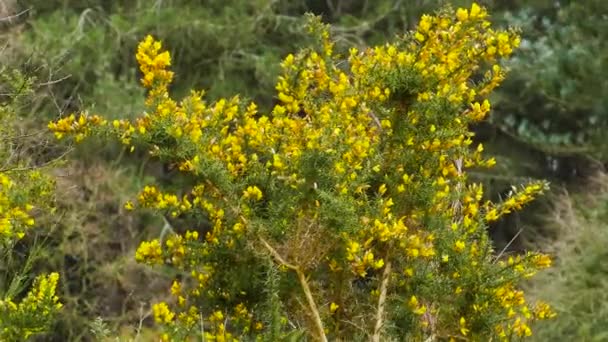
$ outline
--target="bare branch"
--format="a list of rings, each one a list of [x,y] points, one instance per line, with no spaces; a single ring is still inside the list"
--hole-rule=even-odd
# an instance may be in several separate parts
[[[391,262],[387,260],[385,267],[382,277],[382,281],[381,285],[380,290],[376,315],[376,321],[374,331],[372,338],[372,342],[380,342],[381,335],[383,324],[386,299],[388,287],[391,271]]]
[[[2,22],[6,21],[10,22],[14,19],[16,19],[21,16],[25,14],[31,10],[31,8],[28,8],[16,14],[0,18],[0,22]]]
[[[519,229],[518,231],[513,237],[504,247],[501,251],[495,258],[494,263],[496,263],[502,256],[511,245],[519,236],[522,233],[523,229]]]
[[[55,84],[63,81],[71,77],[71,75],[68,75],[56,80],[49,80],[49,81],[38,84],[38,86],[45,86]]]
[[[321,318],[317,307],[313,297],[305,275],[299,267],[295,265],[291,264],[284,260],[280,254],[264,239],[260,237],[260,240],[264,246],[277,261],[284,266],[296,272],[301,286],[305,294],[308,304],[310,310],[313,317],[314,322],[317,329],[317,334],[320,341],[324,342],[328,342],[325,332]]]
[[[289,263],[283,259],[281,255],[263,238],[260,238],[260,240],[265,247],[278,262],[284,266],[292,270],[297,271],[298,267]]]
[[[52,164],[57,161],[62,159],[68,154],[72,151],[71,147],[70,149],[68,149],[63,153],[59,156],[44,163],[39,165],[34,165],[23,167],[7,167],[0,169],[0,172],[19,172],[32,170],[42,168]]]

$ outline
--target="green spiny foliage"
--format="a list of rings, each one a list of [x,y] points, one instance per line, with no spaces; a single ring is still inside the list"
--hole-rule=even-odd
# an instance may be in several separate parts
[[[398,37],[395,41],[361,51],[352,47],[344,58],[337,50],[327,27],[311,17],[308,27],[313,44],[282,60],[282,72],[275,87],[280,102],[268,113],[260,112],[257,105],[235,96],[207,103],[201,91],[194,91],[178,102],[168,94],[174,73],[167,68],[172,64],[171,56],[151,35],[141,42],[136,55],[147,91],[146,112],[134,120],[108,120],[99,115],[73,114],[48,125],[58,138],[72,137],[78,142],[93,134],[117,138],[132,151],[141,149],[192,176],[192,187],[173,192],[146,185],[134,203],[128,201],[126,208],[148,209],[176,218],[186,214],[204,218],[204,226],[141,243],[135,259],[152,266],[168,266],[180,273],[171,287],[174,302],[158,302],[152,307],[155,320],[165,327],[164,340],[196,337],[225,340],[240,338],[290,336],[304,332],[317,339],[404,338],[419,340],[430,338],[508,339],[532,335],[529,323],[553,316],[547,304],[528,305],[517,283],[550,264],[548,256],[535,253],[507,257],[495,256],[485,226],[501,217],[519,209],[547,186],[537,181],[509,193],[502,203],[482,202],[483,188],[467,179],[467,171],[474,167],[493,167],[495,160],[482,158],[483,145],[473,147],[469,125],[483,120],[491,109],[487,96],[506,77],[501,63],[520,42],[513,30],[491,30],[486,10],[473,3],[470,9],[444,9],[435,16],[423,15],[416,30]]]
[[[46,333],[62,306],[56,294],[56,289],[59,277],[58,273],[37,276],[32,284],[33,263],[40,257],[39,250],[40,246],[28,240],[38,226],[35,218],[43,212],[52,210],[53,182],[38,169],[33,167],[23,152],[21,142],[25,136],[15,129],[18,113],[22,106],[27,105],[31,91],[32,80],[17,71],[2,67],[0,73],[0,119],[2,123],[0,133],[0,212],[0,340],[11,341],[25,340],[37,334]]]

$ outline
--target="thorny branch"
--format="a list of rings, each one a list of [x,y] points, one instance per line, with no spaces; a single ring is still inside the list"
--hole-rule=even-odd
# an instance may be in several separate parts
[[[260,240],[264,246],[277,261],[282,265],[296,272],[298,278],[307,300],[309,308],[313,317],[317,331],[317,334],[321,342],[328,342],[325,332],[321,318],[317,307],[313,297],[305,275],[299,267],[295,265],[291,264],[284,260],[280,254],[263,238],[260,238]]]

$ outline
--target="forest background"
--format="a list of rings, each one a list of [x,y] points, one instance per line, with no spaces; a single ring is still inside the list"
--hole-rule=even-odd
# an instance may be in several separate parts
[[[79,110],[116,115],[108,120],[129,118],[144,109],[144,91],[140,86],[134,51],[144,36],[151,33],[163,41],[173,56],[172,68],[178,76],[171,92],[185,96],[190,89],[206,89],[210,97],[241,95],[255,100],[266,112],[278,101],[268,95],[279,73],[281,60],[305,41],[304,13],[315,13],[331,26],[336,43],[363,47],[385,43],[386,39],[416,26],[421,15],[441,8],[448,1],[348,0],[223,0],[110,1],[92,0],[0,1],[0,65],[3,73],[17,71],[34,79],[26,102],[20,102],[13,119],[20,136],[17,157],[46,170],[55,178],[57,192],[55,208],[63,217],[41,217],[34,235],[26,237],[16,248],[24,251],[36,247],[23,281],[25,287],[34,278],[27,275],[55,271],[61,275],[58,289],[63,307],[49,332],[40,339],[57,341],[140,336],[156,335],[149,303],[165,298],[173,275],[135,263],[134,254],[140,241],[159,235],[165,223],[162,217],[127,212],[122,205],[151,180],[162,181],[173,175],[167,166],[152,162],[145,155],[129,154],[122,146],[91,140],[76,150],[54,140],[45,123]],[[539,341],[558,340],[602,341],[608,339],[608,227],[608,178],[604,172],[608,161],[608,147],[605,133],[608,128],[608,4],[601,0],[565,1],[522,0],[484,1],[497,25],[520,27],[522,44],[508,64],[510,71],[504,84],[493,94],[491,118],[475,127],[476,137],[498,161],[496,169],[470,174],[485,185],[492,199],[504,198],[511,186],[531,178],[551,181],[551,192],[524,211],[504,218],[489,228],[497,250],[514,252],[536,248],[552,254],[556,265],[524,285],[532,295],[540,294],[549,299],[558,315],[555,319],[539,324],[533,338]],[[13,101],[4,77],[0,97],[4,104]],[[470,1],[453,1],[450,5],[470,7]],[[0,290],[8,291],[5,282]]]

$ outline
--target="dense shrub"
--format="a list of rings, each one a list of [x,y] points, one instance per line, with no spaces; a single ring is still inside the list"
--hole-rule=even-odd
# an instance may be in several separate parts
[[[53,183],[41,170],[31,163],[31,156],[24,152],[22,142],[29,135],[16,130],[17,115],[23,105],[27,105],[31,91],[32,80],[15,71],[2,67],[0,73],[0,132],[0,217],[0,341],[16,341],[25,340],[35,335],[47,332],[57,313],[63,307],[55,293],[59,277],[58,273],[53,273],[40,275],[33,280],[33,265],[39,257],[40,247],[31,237],[38,226],[37,219],[44,211],[52,211]]]
[[[495,160],[482,158],[483,145],[473,147],[469,125],[484,119],[491,108],[487,96],[506,76],[500,63],[520,42],[515,32],[491,29],[486,10],[473,3],[471,9],[443,10],[435,16],[423,16],[416,30],[402,35],[392,42],[361,51],[351,47],[346,58],[336,50],[327,27],[312,17],[308,23],[313,45],[285,58],[276,88],[279,102],[270,113],[260,113],[256,105],[237,96],[206,103],[202,91],[195,91],[178,102],[169,95],[171,55],[150,35],[139,45],[137,56],[147,93],[145,113],[134,120],[110,119],[85,113],[72,115],[48,125],[59,138],[68,135],[79,141],[94,133],[118,138],[131,151],[141,149],[181,171],[174,184],[190,184],[185,189],[160,189],[154,185],[145,186],[135,203],[127,202],[126,208],[151,209],[172,218],[190,218],[188,227],[173,227],[173,232],[140,245],[135,259],[148,265],[170,267],[177,275],[171,290],[174,300],[153,304],[154,319],[165,327],[165,339],[181,340],[203,334],[207,339],[228,340],[252,337],[273,340],[305,333],[322,340],[333,339],[441,338],[506,339],[531,335],[530,323],[554,315],[546,303],[527,304],[517,282],[550,265],[550,258],[541,254],[506,255],[494,252],[485,229],[488,223],[522,207],[545,189],[545,183],[534,182],[513,191],[500,203],[482,202],[483,188],[467,180],[468,169],[494,166]]]

